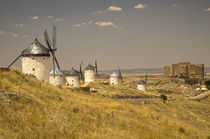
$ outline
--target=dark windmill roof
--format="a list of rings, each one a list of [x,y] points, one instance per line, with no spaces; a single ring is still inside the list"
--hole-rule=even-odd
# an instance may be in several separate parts
[[[36,39],[34,41],[29,47],[22,51],[22,56],[50,56],[49,49],[44,46]]]
[[[50,76],[54,76],[55,73],[55,76],[63,76],[63,73],[57,68],[53,69],[50,71]]]
[[[143,85],[145,85],[146,84],[144,80],[140,80],[139,82],[138,80],[138,84]]]
[[[66,74],[66,76],[79,76],[79,71],[78,71],[73,68],[72,67],[71,71]]]
[[[84,69],[87,70],[94,70],[96,68],[90,64]]]

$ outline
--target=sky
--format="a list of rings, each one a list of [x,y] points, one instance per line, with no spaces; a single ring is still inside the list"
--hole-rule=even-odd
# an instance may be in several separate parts
[[[195,64],[204,63],[206,67],[210,67],[210,0],[0,0],[0,66],[8,66],[13,60],[37,38],[42,44],[46,46],[43,35],[45,29],[47,29],[50,36],[52,36],[53,23],[57,28],[57,48],[56,55],[62,69],[69,70],[73,67],[78,68],[82,60],[85,67],[90,63],[93,64],[97,59],[99,69],[116,69],[118,65],[121,69],[144,68],[161,68],[165,65],[180,62],[190,62]],[[13,66],[21,67],[21,59]]]

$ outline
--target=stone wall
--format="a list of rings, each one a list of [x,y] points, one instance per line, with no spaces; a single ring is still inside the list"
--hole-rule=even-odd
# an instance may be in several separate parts
[[[38,56],[34,57],[22,57],[22,73],[35,76],[37,79],[47,81],[45,82],[49,82],[49,78],[50,64],[50,57],[46,56]]]

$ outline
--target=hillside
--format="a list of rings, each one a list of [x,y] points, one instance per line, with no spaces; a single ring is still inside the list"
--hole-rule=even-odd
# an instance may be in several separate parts
[[[63,89],[60,87],[56,87],[38,80],[33,77],[23,75],[18,69],[13,69],[8,72],[0,71],[0,138],[24,138],[28,139],[33,138],[65,138],[96,139],[100,138],[105,139],[120,139],[159,138],[174,138],[183,139],[187,138],[194,139],[210,139],[210,97],[197,101],[188,100],[184,94],[195,95],[197,94],[189,87],[184,88],[180,85],[176,84],[171,85],[164,82],[158,82],[147,90],[150,90],[146,93],[136,90],[134,84],[129,83],[123,86],[121,85],[117,87],[104,84],[99,82],[89,85],[98,91],[86,92],[79,89]],[[159,97],[161,93],[165,93],[169,101],[163,102]]]
[[[121,72],[124,73],[130,73],[128,74],[133,73],[149,73],[147,74],[152,73],[163,73],[163,71],[164,73],[163,68],[138,68],[134,69],[121,69]],[[111,73],[117,70],[117,69],[113,70],[103,70],[99,72],[106,73]],[[210,73],[210,67],[205,67],[204,71],[207,73]]]

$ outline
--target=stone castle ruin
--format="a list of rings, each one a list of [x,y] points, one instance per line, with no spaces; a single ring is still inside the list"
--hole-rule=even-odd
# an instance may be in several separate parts
[[[192,64],[189,62],[180,62],[182,63],[174,64],[173,64],[169,66],[164,66],[164,76],[168,78],[176,78],[193,79],[202,79],[200,80],[204,79],[204,64]]]

